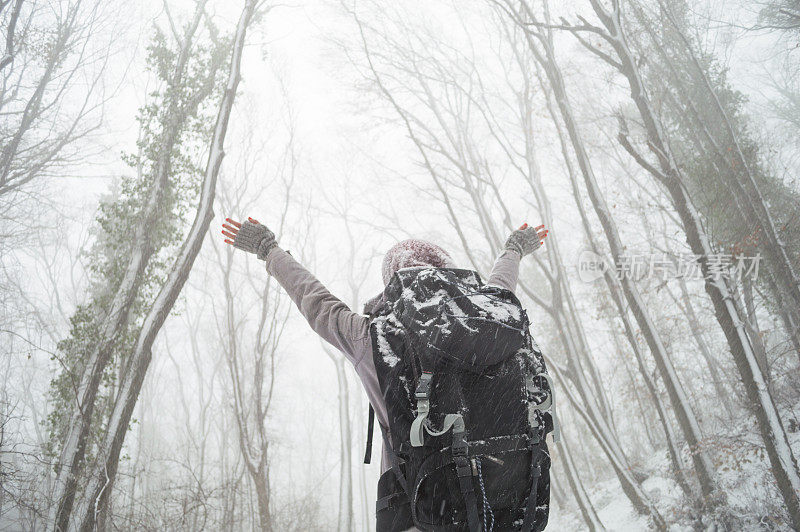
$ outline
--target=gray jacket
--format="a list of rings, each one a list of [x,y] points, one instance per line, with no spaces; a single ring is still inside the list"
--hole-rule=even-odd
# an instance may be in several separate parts
[[[266,269],[284,288],[315,332],[345,355],[352,364],[363,385],[380,425],[388,427],[387,410],[379,386],[373,358],[369,330],[369,317],[353,311],[345,304],[329,292],[319,280],[284,250],[274,247],[266,258]],[[520,255],[513,251],[506,250],[497,258],[487,283],[514,291],[518,277]],[[383,449],[381,471],[385,471],[391,466],[385,449]]]

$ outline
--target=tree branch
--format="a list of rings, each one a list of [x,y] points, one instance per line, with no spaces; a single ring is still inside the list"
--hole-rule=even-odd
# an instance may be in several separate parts
[[[4,56],[0,60],[0,72],[13,61],[14,53],[13,43],[16,24],[21,10],[22,4],[24,0],[16,0],[16,2],[11,13],[10,18],[6,32],[6,48]]]

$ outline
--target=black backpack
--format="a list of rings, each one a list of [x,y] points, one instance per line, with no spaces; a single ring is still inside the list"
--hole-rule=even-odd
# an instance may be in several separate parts
[[[423,530],[486,532],[494,530],[542,531],[548,522],[550,458],[544,436],[553,429],[552,389],[541,352],[528,330],[528,317],[516,296],[508,290],[483,284],[478,274],[470,270],[428,267],[399,269],[385,289],[381,303],[373,310],[370,331],[377,378],[387,407],[389,426],[381,428],[393,466],[378,481],[377,532],[405,530],[413,526]],[[368,449],[364,462],[369,462],[373,415],[371,410]]]

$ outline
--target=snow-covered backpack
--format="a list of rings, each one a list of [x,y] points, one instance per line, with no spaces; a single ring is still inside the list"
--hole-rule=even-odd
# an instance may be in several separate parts
[[[374,361],[380,388],[386,403],[389,426],[381,428],[391,459],[391,469],[382,474],[378,488],[378,532],[404,530],[414,525],[421,530],[486,532],[493,530],[541,531],[546,527],[549,510],[549,477],[550,459],[544,436],[555,427],[552,390],[540,349],[530,335],[528,317],[516,296],[506,289],[483,284],[477,272],[460,269],[421,267],[397,270],[384,292],[383,303],[374,311],[370,327]]]

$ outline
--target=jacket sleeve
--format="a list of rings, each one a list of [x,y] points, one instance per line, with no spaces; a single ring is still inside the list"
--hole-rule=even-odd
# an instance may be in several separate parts
[[[330,293],[320,281],[288,253],[280,248],[276,247],[271,250],[266,259],[266,269],[283,287],[313,329],[318,335],[345,354],[354,364],[358,364],[364,351],[362,344],[368,340],[368,318],[354,312],[344,303]]]
[[[518,252],[510,250],[504,250],[498,257],[495,262],[490,275],[486,284],[496,286],[510,290],[511,292],[515,292],[519,271],[519,265],[521,258]]]

